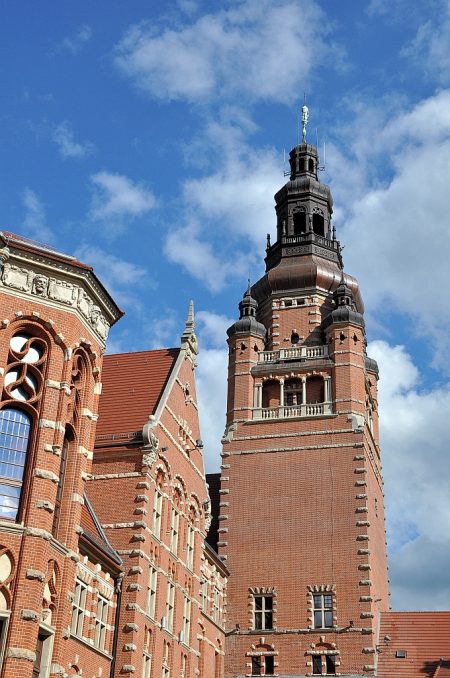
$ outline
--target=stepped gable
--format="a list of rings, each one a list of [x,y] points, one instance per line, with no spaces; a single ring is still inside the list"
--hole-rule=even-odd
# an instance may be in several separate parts
[[[119,433],[142,431],[143,426],[155,411],[179,354],[179,349],[172,348],[129,353],[106,355],[103,362],[102,379],[103,386],[99,410],[99,419],[97,429],[97,440]]]
[[[378,673],[379,678],[413,678],[417,676],[423,678],[443,678],[450,675],[450,612],[446,611],[438,612],[387,612],[381,613],[381,622],[378,646],[379,650]]]
[[[87,496],[84,494],[84,502],[81,515],[81,525],[83,532],[81,539],[85,541],[98,552],[114,563],[117,567],[122,565],[122,560],[110,543],[103,529]]]

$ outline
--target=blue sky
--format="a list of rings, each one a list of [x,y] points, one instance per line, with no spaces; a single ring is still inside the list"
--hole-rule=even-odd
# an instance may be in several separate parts
[[[201,352],[198,371],[202,425],[208,470],[217,469],[224,419],[226,366],[225,329],[234,317],[248,277],[255,281],[262,273],[266,232],[274,233],[273,193],[283,184],[283,155],[297,142],[298,112],[306,91],[310,112],[309,139],[327,145],[325,181],[331,185],[335,202],[334,222],[344,249],[345,269],[359,278],[365,302],[369,352],[381,365],[380,403],[393,606],[401,609],[450,609],[450,519],[448,450],[450,309],[449,280],[450,230],[447,201],[450,171],[450,4],[444,0],[339,0],[254,0],[153,2],[108,0],[94,3],[81,1],[1,3],[0,42],[2,105],[0,109],[0,176],[1,228],[50,242],[92,264],[127,314],[111,332],[109,351],[133,350],[178,344],[190,297],[195,300]]]

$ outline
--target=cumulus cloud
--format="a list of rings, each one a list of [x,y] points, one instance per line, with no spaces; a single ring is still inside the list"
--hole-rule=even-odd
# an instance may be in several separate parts
[[[116,65],[140,87],[154,97],[164,100],[206,101],[213,97],[223,99],[242,94],[252,100],[290,101],[308,77],[312,69],[327,60],[336,64],[341,61],[341,54],[330,38],[330,24],[316,2],[285,0],[279,3],[272,0],[243,0],[214,13],[205,14],[190,24],[157,30],[154,25],[146,22],[131,27],[117,46]]]
[[[450,481],[450,471],[447,452],[448,447],[447,414],[450,410],[450,383],[426,390],[421,388],[421,375],[403,346],[391,346],[384,341],[374,341],[368,346],[369,355],[378,361],[380,368],[379,400],[380,404],[380,432],[386,496],[386,513],[389,541],[393,605],[398,609],[448,608],[450,581],[447,564],[450,556],[450,506],[448,500],[448,488]],[[434,570],[439,576],[429,576]]]
[[[92,30],[91,26],[84,24],[78,28],[78,30],[71,35],[65,37],[59,46],[58,51],[65,51],[75,55],[79,53],[83,48],[92,38]]]
[[[81,158],[92,153],[94,149],[93,145],[89,141],[80,142],[75,140],[74,132],[67,121],[64,121],[55,127],[52,138],[54,142],[58,147],[58,150],[62,158]]]
[[[25,215],[22,224],[25,234],[41,242],[53,242],[55,238],[53,231],[48,226],[46,222],[46,215],[44,206],[40,198],[36,192],[27,187],[22,194],[22,199],[25,210]]]
[[[375,107],[368,106],[363,115],[355,114],[354,137],[346,148],[342,143],[337,153],[330,152],[328,167],[333,178],[332,187],[337,206],[338,236],[347,246],[344,253],[346,267],[359,278],[367,305],[374,314],[388,310],[403,313],[414,321],[412,331],[428,338],[430,347],[435,349],[436,365],[443,356],[442,347],[450,345],[450,296],[438,292],[448,287],[448,263],[450,255],[450,229],[446,213],[447,178],[450,171],[450,91],[445,90],[410,107],[397,103],[381,113],[379,132],[374,136],[372,124],[367,124]]]
[[[200,281],[212,292],[219,292],[224,288],[228,280],[234,276],[245,276],[248,269],[246,265],[246,258],[241,254],[237,253],[234,258],[225,259],[215,254],[213,247],[206,236],[202,237],[201,230],[194,221],[180,228],[170,229],[164,247],[164,251],[169,260],[182,266],[187,272]]]
[[[208,311],[201,311],[196,314],[196,322],[200,348],[196,378],[202,438],[205,444],[204,451],[205,466],[207,472],[218,472],[220,463],[221,441],[225,425],[226,400],[227,396],[227,376],[228,354],[226,348],[226,329],[232,324],[233,320],[225,316]]]
[[[145,268],[111,254],[96,246],[85,243],[80,246],[75,253],[78,259],[92,266],[95,272],[118,304],[126,310],[130,308],[139,309],[141,305],[137,296],[133,294],[133,289],[146,287],[154,290],[155,284]]]
[[[126,176],[105,171],[102,171],[90,177],[92,189],[92,198],[89,217],[96,221],[107,223],[109,236],[121,231],[124,227],[124,219],[132,219],[145,215],[156,206],[156,199],[151,189],[141,182],[135,182]]]

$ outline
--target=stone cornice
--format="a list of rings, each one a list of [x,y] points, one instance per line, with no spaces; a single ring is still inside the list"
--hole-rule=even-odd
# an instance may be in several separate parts
[[[55,259],[50,256],[46,257],[41,251],[29,251],[16,248],[9,241],[7,246],[0,250],[0,290],[9,294],[36,302],[73,312],[77,315],[85,326],[98,340],[104,346],[110,328],[123,314],[90,269],[77,264],[76,260],[68,258],[66,262]],[[4,240],[8,239],[2,234]]]

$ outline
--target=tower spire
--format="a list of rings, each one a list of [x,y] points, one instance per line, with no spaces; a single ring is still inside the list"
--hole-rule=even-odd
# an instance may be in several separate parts
[[[195,356],[198,354],[198,346],[197,339],[195,333],[194,305],[194,303],[192,300],[189,302],[188,313],[184,330],[181,336],[181,341],[182,345],[187,344]]]
[[[306,130],[309,118],[309,110],[306,104],[306,96],[305,94],[304,103],[304,104],[301,109],[302,117],[302,143],[306,143]]]

